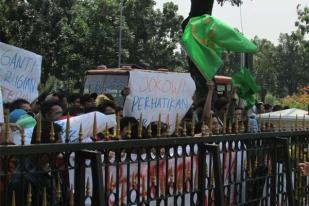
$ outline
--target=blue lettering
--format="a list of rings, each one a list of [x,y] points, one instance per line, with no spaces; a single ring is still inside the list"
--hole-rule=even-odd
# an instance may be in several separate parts
[[[146,110],[147,108],[151,107],[149,104],[149,97],[146,97],[145,100],[145,105],[144,109]]]
[[[144,98],[145,99],[144,97],[140,97],[138,104],[138,111],[141,111],[143,107],[143,106],[142,102]]]
[[[140,100],[138,96],[134,96],[133,101],[131,112],[134,112],[134,108],[139,104]]]
[[[151,101],[151,109],[156,108],[157,100],[157,99],[152,98]]]
[[[11,50],[6,50],[1,57],[1,64],[4,66],[11,64],[10,63],[11,58],[9,56],[5,56],[5,54],[9,52]]]
[[[4,77],[4,82],[8,83],[9,85],[11,82],[12,74],[14,74],[10,71],[7,71]]]

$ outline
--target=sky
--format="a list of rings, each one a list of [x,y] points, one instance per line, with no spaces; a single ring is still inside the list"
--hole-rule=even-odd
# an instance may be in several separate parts
[[[265,38],[271,41],[275,44],[278,44],[278,40],[280,33],[289,33],[296,28],[294,24],[297,19],[297,12],[296,8],[299,3],[303,6],[309,6],[309,0],[243,0],[243,4],[240,8],[236,6],[232,7],[229,3],[225,3],[222,7],[216,3],[213,10],[213,16],[217,17],[230,25],[235,28],[237,28],[245,34],[248,38],[254,38],[254,36],[258,36],[260,38]],[[162,8],[163,3],[171,1],[179,6],[179,13],[186,18],[190,10],[190,0],[156,0],[158,8]],[[242,19],[243,31],[241,28],[241,15]]]

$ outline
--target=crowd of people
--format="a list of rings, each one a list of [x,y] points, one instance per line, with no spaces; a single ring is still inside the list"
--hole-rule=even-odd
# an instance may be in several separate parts
[[[72,117],[91,112],[97,111],[106,115],[117,114],[120,118],[120,139],[137,138],[141,138],[139,134],[139,120],[133,117],[123,117],[122,112],[122,107],[115,104],[114,97],[110,94],[99,94],[94,93],[88,94],[68,94],[64,92],[53,92],[51,93],[42,93],[34,102],[29,102],[24,99],[18,99],[10,103],[4,103],[4,114],[9,122],[12,130],[19,130],[36,127],[37,122],[40,118],[41,124],[41,143],[50,143],[50,135],[51,123],[59,120],[66,119],[68,114]],[[215,134],[223,133],[236,133],[242,129],[243,132],[257,133],[261,130],[257,115],[270,112],[289,108],[278,105],[273,106],[269,104],[257,103],[255,107],[248,109],[236,98],[237,86],[229,94],[220,96],[215,91],[215,86],[213,82],[209,80],[208,85],[207,99],[195,101],[181,122],[186,122],[186,134],[192,134],[191,128],[194,128],[194,134],[201,135],[204,130]],[[154,121],[146,128],[142,127],[142,138],[157,137],[158,128],[158,121]],[[61,141],[60,135],[63,131],[61,127],[55,123],[54,125],[55,135],[55,142]],[[168,123],[160,122],[161,132],[159,131],[162,136],[170,134]],[[108,140],[111,138],[103,133],[100,133],[91,138],[95,141]],[[130,88],[123,88],[122,93],[124,99],[130,92]],[[35,131],[32,137],[31,143],[35,145]],[[1,135],[0,143],[4,143],[4,135]],[[111,129],[109,134],[113,134],[113,129]],[[4,126],[2,126],[2,134],[4,131]],[[7,143],[13,143],[6,139]],[[185,125],[180,124],[180,128],[181,128]],[[149,131],[151,126],[151,134]]]

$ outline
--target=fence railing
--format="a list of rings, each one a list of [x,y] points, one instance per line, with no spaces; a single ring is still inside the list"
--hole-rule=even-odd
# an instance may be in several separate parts
[[[16,146],[12,145],[0,146],[1,157],[0,168],[0,199],[1,205],[9,206],[14,205],[156,205],[258,205],[309,205],[309,179],[300,175],[297,167],[298,163],[308,160],[309,152],[309,131],[304,131],[251,134],[217,135],[206,137],[175,137],[152,139],[138,139],[89,143],[43,144]]]

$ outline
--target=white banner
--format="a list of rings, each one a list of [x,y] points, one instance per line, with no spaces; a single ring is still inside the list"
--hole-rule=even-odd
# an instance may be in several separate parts
[[[38,97],[38,91],[37,89],[40,82],[42,60],[42,56],[36,54],[13,46],[6,44],[0,42],[0,83],[4,102],[11,102],[19,98],[25,99],[31,102]]]
[[[144,126],[148,126],[152,122],[158,121],[159,114],[161,114],[161,121],[166,124],[168,120],[171,127],[171,132],[174,130],[176,117],[178,113],[180,121],[183,118],[191,106],[193,102],[192,98],[196,89],[195,84],[189,73],[175,73],[169,72],[147,71],[132,70],[130,74],[129,82],[130,94],[126,99],[124,107],[124,115],[134,117],[139,120],[141,112],[142,113]]]
[[[98,112],[93,112],[85,114],[79,116],[73,117],[70,118],[70,142],[74,142],[74,141],[78,140],[80,127],[81,123],[82,125],[83,140],[87,141],[86,138],[94,136],[93,135],[93,131],[94,115],[96,115],[97,129],[97,133],[103,132],[105,129],[107,123],[108,128],[113,128],[116,124],[116,116],[114,115],[106,115],[102,113]],[[66,119],[64,120],[56,121],[55,123],[59,124],[62,128],[62,138],[63,142],[65,142],[65,138],[66,132],[65,134],[67,121]],[[26,129],[25,134],[26,132],[26,137],[25,144],[30,144],[33,131],[33,128],[28,128],[30,129]],[[14,142],[15,144],[20,145],[21,143],[20,137],[20,133],[18,132],[13,136]]]

